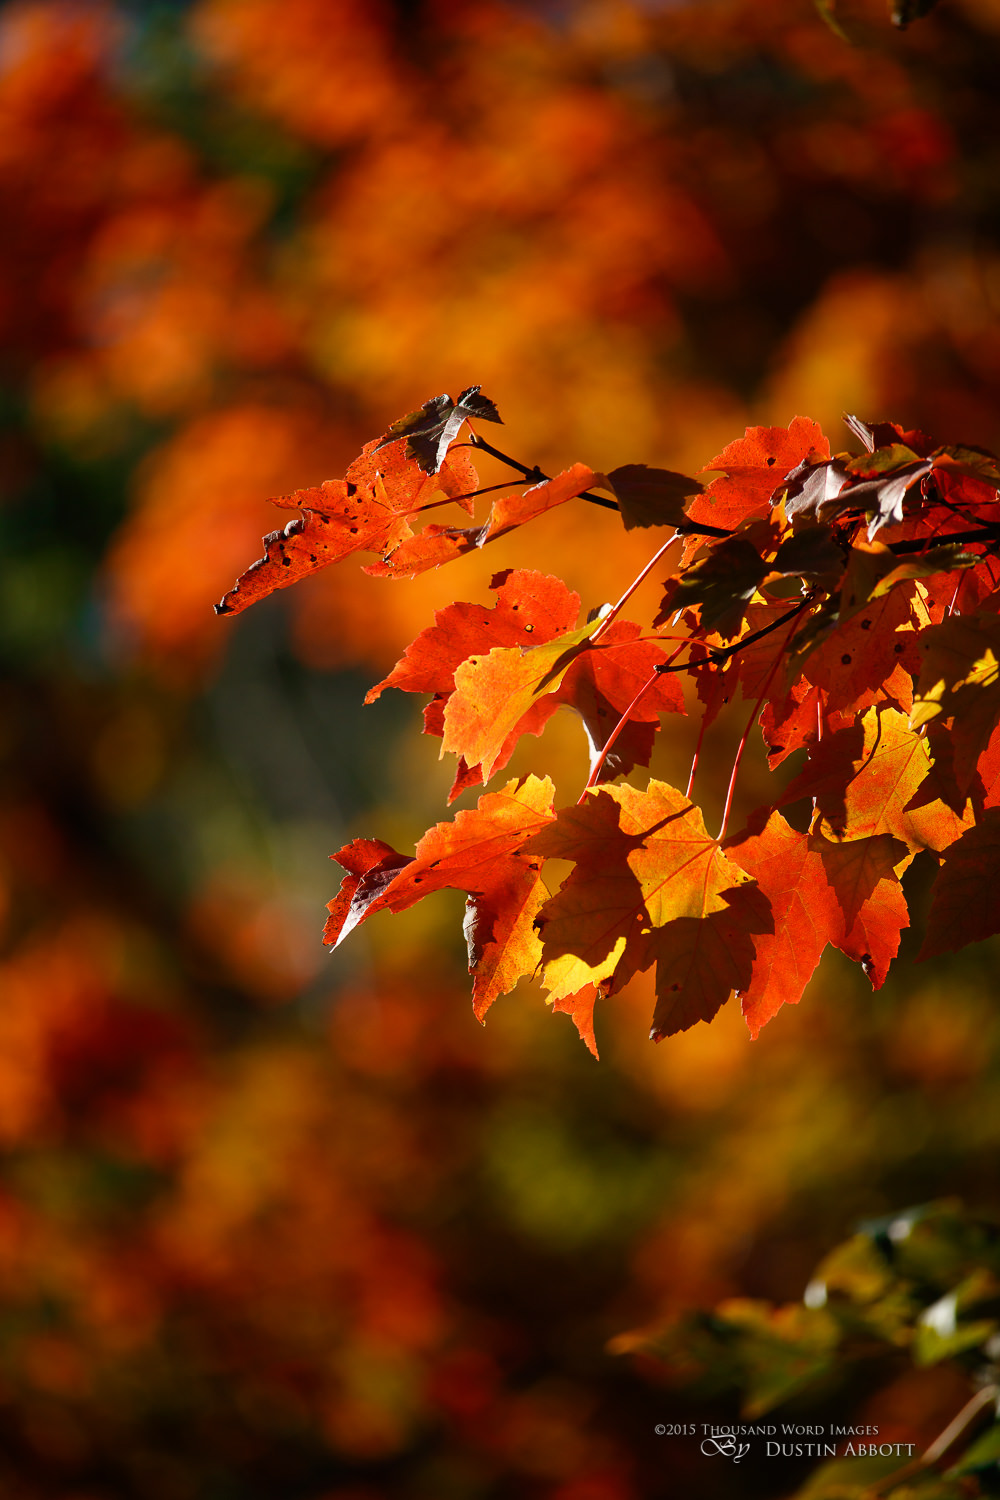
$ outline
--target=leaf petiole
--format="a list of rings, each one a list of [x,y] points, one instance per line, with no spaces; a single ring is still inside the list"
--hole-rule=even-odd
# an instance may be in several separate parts
[[[658,562],[679,537],[677,531],[663,544],[628,587],[600,624],[592,639],[592,645],[596,642],[617,616],[628,600],[649,574]]]

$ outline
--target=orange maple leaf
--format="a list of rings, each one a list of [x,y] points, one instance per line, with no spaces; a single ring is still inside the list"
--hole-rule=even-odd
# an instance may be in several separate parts
[[[446,458],[438,474],[426,475],[415,460],[404,458],[405,439],[399,439],[388,445],[368,444],[342,480],[332,480],[271,501],[279,507],[301,511],[284,529],[264,537],[264,556],[246,570],[216,608],[217,614],[237,614],[261,599],[353,553],[391,551],[413,534],[408,521],[436,496],[464,496],[479,486],[477,474],[465,450]]]
[[[748,979],[754,951],[748,933],[767,926],[760,910],[746,911],[739,887],[752,885],[751,878],[728,860],[705,830],[700,810],[673,788],[654,779],[644,792],[626,785],[592,790],[580,805],[559,811],[555,821],[525,845],[526,851],[575,861],[573,870],[557,894],[544,904],[537,921],[542,935],[544,980],[555,998],[564,998],[593,983],[606,994],[618,990],[633,974],[657,963],[658,1006],[654,1018],[654,1034],[661,1036],[711,1017],[735,985]]]
[[[748,427],[744,437],[731,443],[699,472],[722,471],[722,476],[712,481],[688,508],[687,519],[733,530],[743,523],[768,514],[772,494],[795,465],[811,454],[821,457],[829,457],[829,443],[818,424],[804,417],[795,417],[788,427]]]
[[[743,1013],[753,1038],[784,1004],[797,1004],[841,918],[841,910],[820,856],[810,845],[808,836],[793,829],[776,810],[764,821],[758,816],[745,830],[726,841],[725,851],[729,859],[755,879],[772,906],[775,932],[758,936],[750,981],[741,994]]]
[[[432,567],[440,566],[482,546],[589,489],[598,476],[585,465],[577,463],[558,475],[495,501],[487,521],[480,526],[464,528],[434,524],[427,526],[418,536],[405,536],[379,561],[364,568],[370,575],[383,577],[412,578]]]
[[[433,891],[451,887],[468,893],[466,929],[470,970],[474,975],[474,1010],[481,1020],[497,995],[510,990],[521,976],[535,971],[542,949],[533,924],[547,893],[539,878],[540,859],[523,851],[526,840],[552,820],[552,781],[530,776],[480,798],[476,809],[460,811],[452,821],[439,823],[421,838],[411,860],[375,840],[358,840],[333,857],[351,872],[329,907],[331,915],[324,941],[337,945],[354,926],[379,910],[402,911]]]
[[[804,796],[815,797],[818,811],[817,831],[834,842],[850,841],[887,833],[902,841],[913,853],[925,848],[941,850],[961,835],[966,825],[936,793],[933,768],[926,742],[910,729],[905,715],[890,706],[870,708],[859,722],[841,728],[810,748],[809,763],[787,788],[779,805],[788,805]]]

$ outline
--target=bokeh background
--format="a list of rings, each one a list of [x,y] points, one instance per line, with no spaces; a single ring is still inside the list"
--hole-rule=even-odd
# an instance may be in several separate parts
[[[340,474],[362,444],[427,397],[478,382],[503,411],[507,447],[530,464],[655,462],[692,472],[751,423],[814,416],[844,448],[843,409],[925,428],[945,440],[1000,446],[1000,2],[946,0],[904,34],[891,29],[882,0],[840,0],[838,38],[808,0],[232,0],[110,5],[16,0],[0,10],[0,483],[0,1489],[6,1500],[578,1500],[791,1492],[804,1469],[710,1471],[653,1435],[653,1423],[736,1415],[664,1391],[655,1367],[607,1351],[613,1336],[729,1295],[799,1298],[814,1262],[862,1216],[949,1194],[982,1211],[1000,1210],[996,948],[916,967],[910,941],[883,992],[830,954],[803,1001],[750,1042],[736,1007],[658,1048],[646,1041],[651,1000],[642,987],[598,1011],[599,1065],[529,985],[473,1021],[456,896],[369,925],[331,959],[318,943],[335,848],[364,832],[406,848],[443,810],[449,776],[409,697],[361,698],[445,601],[486,598],[493,569],[525,564],[563,575],[589,606],[617,596],[651,546],[583,504],[411,585],[373,580],[346,564],[227,622],[210,609],[278,522],[265,497]],[[948,1374],[899,1370],[860,1409],[912,1437],[931,1437],[965,1399]],[[553,772],[567,801],[586,777],[583,735],[569,712],[513,763]],[[717,810],[735,732],[722,725],[708,742],[699,790]],[[658,753],[661,775],[685,775],[692,732],[684,725]],[[749,761],[740,786],[746,809],[764,771]],[[917,861],[909,894],[918,915],[927,881]]]

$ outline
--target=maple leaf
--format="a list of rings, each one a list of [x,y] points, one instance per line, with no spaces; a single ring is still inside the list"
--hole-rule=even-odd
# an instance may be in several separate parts
[[[455,689],[445,704],[442,755],[448,750],[463,758],[470,767],[481,766],[483,782],[488,781],[502,758],[511,734],[540,697],[556,691],[566,670],[601,623],[595,618],[580,628],[535,647],[494,648],[482,656],[469,658],[455,670]]]
[[[594,471],[582,463],[575,463],[551,479],[544,480],[518,493],[505,496],[494,502],[479,545],[485,544],[579,495],[591,487],[597,477]]]
[[[643,464],[628,464],[611,471],[605,478],[618,503],[626,530],[641,527],[668,525],[681,528],[688,519],[685,506],[687,500],[703,492],[703,487],[698,481],[673,471],[648,467]]]
[[[953,719],[954,769],[959,787],[964,791],[971,783],[979,757],[990,741],[1000,715],[1000,617],[990,611],[978,610],[972,615],[954,616],[923,631],[919,645],[924,658],[918,680],[911,719],[912,728],[919,729],[940,717]]]
[[[810,848],[818,854],[838,903],[828,941],[861,965],[876,990],[884,983],[891,962],[898,952],[901,930],[909,924],[908,909],[899,879],[913,857],[903,842],[886,833],[838,843],[829,840],[817,832],[810,835]]]
[[[947,543],[929,546],[923,553],[901,558],[882,543],[861,541],[852,545],[848,554],[846,572],[841,592],[841,611],[844,616],[886,595],[900,584],[942,573],[948,574],[977,565],[982,559],[977,555],[966,551],[960,543]]]
[[[446,706],[455,688],[455,670],[466,660],[497,646],[534,647],[565,635],[576,622],[580,599],[560,579],[529,570],[504,570],[490,582],[498,596],[493,608],[456,602],[435,614],[435,625],[418,635],[388,677],[367,692],[365,703],[374,702],[387,687],[434,694],[424,714],[424,733],[443,736]],[[540,734],[549,718],[561,704],[572,708],[581,716],[590,746],[592,765],[627,708],[667,654],[657,643],[642,639],[639,625],[618,619],[602,633],[600,649],[587,650],[570,663],[559,684],[534,699],[506,736],[492,770],[506,766],[519,738],[526,733]],[[683,693],[675,676],[661,676],[645,693],[601,770],[604,778],[624,773],[637,764],[648,764],[660,712],[685,712]],[[483,779],[481,764],[470,765],[462,754],[450,800]]]
[[[366,693],[365,704],[373,703],[387,687],[394,687],[404,691],[433,693],[440,699],[453,692],[455,669],[471,655],[499,646],[528,645],[547,642],[573,628],[579,614],[580,598],[558,578],[534,570],[505,570],[493,576],[489,586],[497,595],[493,608],[471,603],[452,603],[435,613],[435,624],[421,632],[408,647],[389,675]],[[441,734],[441,724],[425,732]]]
[[[876,449],[872,454],[849,460],[846,467],[853,482],[839,493],[838,503],[844,510],[863,509],[873,512],[868,529],[869,541],[883,526],[902,523],[904,499],[920,478],[931,470],[932,465],[929,459],[922,459],[904,444],[892,444],[887,447]]]
[[[708,548],[699,560],[684,570],[668,589],[654,623],[666,621],[676,609],[699,603],[701,624],[706,628],[718,627],[721,634],[727,638],[737,635],[747,606],[769,569],[757,548],[743,535],[729,538]]]
[[[786,514],[797,522],[803,518],[823,522],[833,521],[843,515],[861,511],[873,512],[868,531],[869,541],[883,526],[902,523],[904,499],[919,479],[931,471],[932,461],[920,457],[904,444],[893,443],[860,457],[844,459],[840,456],[823,462],[802,462],[787,477]]]
[[[711,1017],[738,983],[748,979],[754,951],[750,933],[767,925],[767,916],[758,904],[750,911],[739,888],[753,883],[745,873],[729,861],[706,832],[700,811],[676,790],[654,779],[644,792],[626,785],[590,791],[579,806],[560,810],[554,822],[527,842],[524,851],[575,861],[572,873],[539,913],[544,981],[556,999],[571,995],[591,984],[613,993],[635,973],[657,963],[658,1002],[653,1029],[660,1036]]]
[[[763,810],[744,830],[725,841],[726,856],[756,880],[772,908],[774,932],[757,936],[751,976],[741,995],[742,1009],[753,1039],[784,1004],[797,1004],[826,947],[841,922],[841,909],[820,854],[811,846],[808,836],[793,829],[778,811]]]
[[[790,635],[795,631],[795,622],[790,620],[785,630],[776,629],[788,616],[788,599],[758,601],[747,606],[742,631],[732,642],[734,652],[721,664],[711,658],[714,650],[723,645],[723,636],[714,634],[699,635],[708,652],[705,662],[696,664],[692,670],[699,697],[705,705],[705,724],[710,724],[724,705],[734,696],[738,686],[744,699],[755,700],[767,694],[779,702],[785,698],[776,670],[787,649]],[[816,722],[814,714],[811,733],[815,736]]]
[[[660,713],[667,712],[686,713],[683,691],[676,676],[662,674],[648,687],[656,667],[667,661],[666,651],[654,642],[642,639],[642,628],[634,622],[618,619],[602,631],[600,641],[575,657],[549,700],[556,707],[563,704],[580,714],[590,747],[591,770],[626,710],[633,705],[630,719],[615,741],[614,749],[604,760],[599,777],[600,781],[626,774],[637,765],[649,765]],[[633,702],[645,684],[647,688],[637,703]]]
[[[901,928],[909,923],[899,877],[912,858],[904,845],[887,833],[842,844],[794,830],[778,812],[764,809],[753,818],[745,831],[726,841],[726,855],[753,877],[772,907],[774,933],[758,935],[751,979],[741,996],[744,1015],[753,1038],[784,1004],[797,1004],[827,945],[834,945],[863,966],[874,987],[879,988],[898,949]]]
[[[829,444],[818,424],[804,417],[795,417],[788,427],[748,427],[744,437],[730,444],[699,472],[722,471],[722,477],[712,481],[688,509],[687,520],[707,523],[730,530],[768,513],[772,495],[792,468],[812,453],[824,458],[829,455]]]
[[[459,496],[478,486],[478,476],[466,454],[446,460],[439,474],[428,476],[404,456],[401,441],[381,450],[379,443],[368,444],[342,480],[331,480],[272,501],[277,506],[301,510],[283,529],[263,538],[264,555],[244,572],[216,608],[218,614],[236,614],[265,597],[353,553],[391,551],[413,534],[408,521],[436,495]]]
[[[803,459],[784,477],[784,500],[786,516],[796,522],[803,519],[817,523],[824,523],[836,518],[844,507],[839,505],[839,496],[849,477],[842,457],[819,459],[808,457]]]
[[[871,601],[841,623],[837,623],[825,637],[811,647],[803,663],[801,653],[796,660],[806,681],[824,690],[826,705],[830,711],[862,711],[889,695],[908,713],[912,700],[912,673],[918,670],[920,661],[916,628],[919,622],[912,601],[905,590],[897,589]]]
[[[476,809],[459,812],[453,821],[436,824],[417,844],[414,857],[408,859],[377,840],[358,840],[332,856],[350,872],[339,893],[329,905],[330,915],[324,940],[335,947],[359,923],[379,910],[402,911],[433,891],[451,887],[467,893],[466,931],[470,970],[474,975],[474,1011],[480,1020],[497,995],[511,989],[521,976],[534,972],[542,952],[533,924],[547,893],[539,878],[539,859],[524,853],[526,840],[552,820],[552,781],[530,776],[480,798]]]
[[[432,567],[437,567],[479,548],[589,489],[597,477],[593,470],[582,464],[575,464],[558,475],[495,501],[487,521],[480,526],[465,528],[431,524],[416,536],[409,536],[387,552],[378,563],[368,565],[364,570],[373,576],[388,577],[414,577]]]
[[[803,796],[815,797],[819,819],[816,831],[835,842],[850,841],[887,833],[902,841],[913,853],[925,848],[941,850],[962,834],[964,823],[934,791],[933,768],[925,741],[910,729],[905,715],[889,706],[871,707],[859,722],[845,725],[810,747],[809,762],[782,795],[779,805],[789,805]]]
[[[379,839],[356,839],[332,856],[348,873],[337,895],[328,904],[328,916],[323,935],[323,943],[335,947],[365,918],[372,903],[380,896],[396,875],[410,860]]]
[[[765,896],[754,884],[722,893],[722,908],[697,918],[685,917],[673,920],[649,934],[647,954],[656,960],[655,990],[657,999],[649,1038],[655,1042],[688,1029],[699,1021],[711,1021],[733,992],[742,992],[750,983],[757,939],[774,931],[774,918]]]
[[[984,940],[1000,931],[1000,904],[996,897],[1000,881],[1000,808],[993,806],[984,811],[975,826],[970,828],[945,851],[940,869],[931,890],[932,900],[927,920],[926,935],[918,957],[922,960],[962,948],[970,943]]]
[[[816,741],[819,736],[820,724],[826,717],[822,691],[800,679],[784,697],[775,698],[763,705],[759,723],[767,751],[769,768],[773,770],[796,750]]]
[[[446,393],[423,403],[419,410],[411,412],[394,422],[377,444],[378,449],[404,435],[407,439],[405,452],[408,459],[415,459],[422,471],[433,475],[440,469],[449,448],[466,420],[475,418],[503,424],[494,402],[480,394],[481,386],[472,386],[462,391],[454,403]]]

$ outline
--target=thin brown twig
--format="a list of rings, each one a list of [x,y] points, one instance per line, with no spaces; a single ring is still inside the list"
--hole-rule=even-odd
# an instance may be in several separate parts
[[[976,1392],[921,1455],[867,1487],[863,1494],[873,1500],[905,1480],[936,1466],[983,1411],[1000,1397],[1000,1387],[991,1383]]]

